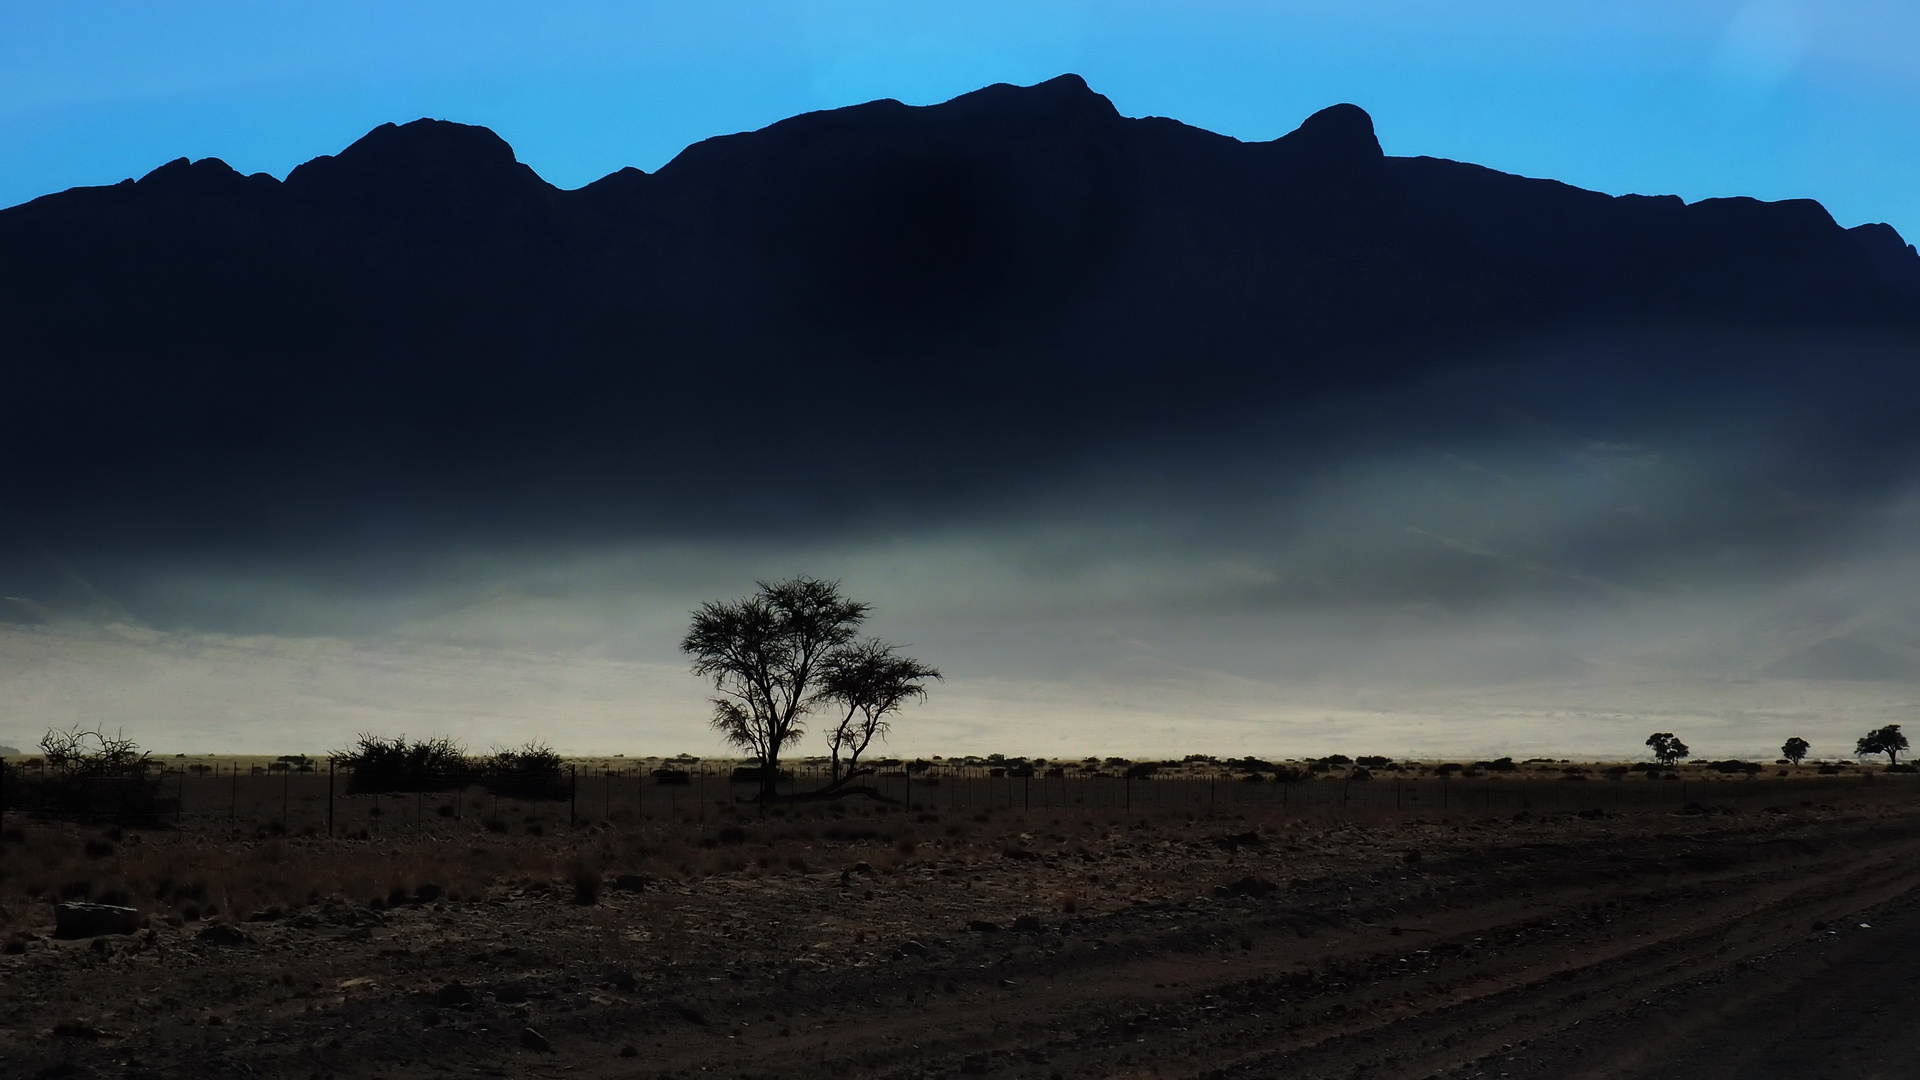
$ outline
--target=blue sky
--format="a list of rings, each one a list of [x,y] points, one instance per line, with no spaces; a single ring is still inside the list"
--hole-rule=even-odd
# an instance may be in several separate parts
[[[1920,235],[1920,6],[1905,0],[1554,0],[1134,3],[1127,0],[940,3],[713,0],[696,4],[382,0],[297,4],[72,0],[55,4],[0,4],[0,206],[75,185],[118,182],[177,156],[220,156],[242,170],[282,174],[305,159],[337,150],[378,123],[431,116],[491,126],[548,180],[572,188],[625,165],[654,169],[698,138],[762,126],[794,113],[886,97],[929,104],[992,82],[1030,83],[1075,70],[1128,115],[1164,115],[1249,140],[1276,137],[1325,104],[1351,100],[1372,112],[1388,153],[1441,155],[1613,192],[1820,198],[1843,224],[1888,220],[1910,238]]]

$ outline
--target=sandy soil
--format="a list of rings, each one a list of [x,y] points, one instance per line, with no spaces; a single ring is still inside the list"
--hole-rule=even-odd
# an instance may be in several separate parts
[[[277,866],[452,865],[465,856],[493,871],[489,881],[423,902],[324,890],[226,922],[184,921],[179,903],[150,903],[150,927],[137,935],[55,940],[47,896],[7,911],[20,932],[0,957],[0,1075],[133,1077],[744,1076],[783,1077],[1647,1077],[1920,1076],[1920,1055],[1896,1041],[1917,977],[1904,961],[1920,938],[1920,789],[1886,783],[1879,797],[1736,812],[1537,814],[1476,818],[1193,815],[997,811],[979,815],[794,811],[776,818],[624,828],[605,824],[563,838],[452,832],[395,843],[153,834],[117,850],[181,845],[200,866],[243,865],[280,843]],[[0,859],[44,849],[75,826],[26,825]],[[685,849],[670,847],[658,829],[684,832]]]

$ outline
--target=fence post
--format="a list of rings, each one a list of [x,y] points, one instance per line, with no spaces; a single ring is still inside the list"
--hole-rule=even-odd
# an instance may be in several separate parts
[[[577,796],[577,765],[569,765],[570,784],[569,805],[569,825],[570,829],[574,827],[576,820]]]
[[[288,814],[290,783],[292,772],[290,764],[288,768],[283,774],[283,801],[281,825],[283,834],[287,833],[289,825]]]
[[[236,761],[232,766],[232,771],[230,777],[230,830],[237,830],[237,789],[238,765]]]
[[[176,826],[181,823],[184,798],[184,783],[186,772],[186,768],[183,764],[180,768],[180,777],[177,788],[176,797]]]
[[[4,758],[0,756],[0,826],[4,825],[4,816],[6,805],[6,799],[7,789],[6,780],[7,764]]]
[[[334,784],[335,764],[331,757],[329,760],[327,818],[327,827],[329,840],[334,836]]]

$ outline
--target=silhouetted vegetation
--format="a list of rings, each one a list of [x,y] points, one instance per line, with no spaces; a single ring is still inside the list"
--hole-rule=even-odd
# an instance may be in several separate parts
[[[76,726],[67,730],[49,729],[38,743],[43,755],[36,770],[9,769],[6,799],[11,808],[82,817],[126,821],[153,820],[161,813],[160,778],[148,753],[126,736]]]
[[[828,734],[832,766],[832,787],[840,787],[864,772],[858,766],[859,757],[876,737],[884,737],[891,724],[890,717],[909,701],[926,698],[925,681],[944,678],[938,670],[898,653],[893,646],[874,638],[829,653],[824,664],[821,698],[845,708],[845,715]],[[841,766],[841,753],[847,753],[844,775]]]
[[[1781,749],[1782,757],[1797,767],[1810,751],[1810,744],[1804,739],[1796,736],[1786,740]]]
[[[1861,756],[1883,753],[1887,755],[1890,766],[1898,764],[1898,753],[1909,748],[1909,741],[1901,730],[1901,725],[1891,724],[1870,732],[1856,742],[1856,754]]]
[[[775,797],[781,753],[805,734],[805,720],[816,706],[832,703],[846,711],[828,737],[833,767],[827,791],[841,790],[858,772],[858,759],[876,737],[884,737],[893,714],[908,701],[925,697],[925,680],[941,678],[940,673],[877,640],[856,643],[855,636],[871,606],[842,596],[837,582],[801,577],[774,584],[759,582],[756,594],[737,602],[708,602],[695,611],[681,650],[693,657],[692,672],[711,679],[715,690],[713,724],[726,740],[748,752],[759,768],[762,800]],[[846,772],[841,772],[841,754],[846,754]]]
[[[568,780],[561,757],[554,749],[542,742],[530,741],[517,748],[507,749],[498,748],[477,764],[478,782],[488,791],[499,796],[529,799],[557,799],[565,797],[568,791]]]
[[[349,794],[366,793],[446,791],[477,785],[498,796],[531,799],[565,798],[569,784],[563,758],[547,744],[535,740],[516,748],[496,748],[485,757],[470,758],[459,744],[443,736],[409,742],[404,735],[391,737],[361,733],[353,749],[332,755],[336,765],[349,770],[346,789]]]
[[[348,793],[441,791],[461,788],[470,780],[472,769],[462,747],[447,737],[436,737],[410,742],[402,735],[390,738],[361,732],[353,749],[333,755],[333,762],[350,770],[347,786]]]
[[[1645,744],[1652,752],[1661,765],[1669,767],[1690,756],[1690,749],[1672,733],[1654,733],[1648,737]]]

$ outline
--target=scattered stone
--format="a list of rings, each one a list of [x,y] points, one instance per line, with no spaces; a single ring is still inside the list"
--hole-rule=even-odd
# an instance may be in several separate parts
[[[924,957],[930,954],[928,947],[917,940],[909,940],[900,947],[900,952],[905,955],[920,957]]]
[[[1279,891],[1280,886],[1273,882],[1251,876],[1246,876],[1224,887],[1229,895],[1253,897],[1263,897],[1271,895]]]
[[[477,1002],[477,995],[457,980],[442,986],[433,996],[434,1004],[441,1007],[450,1008],[473,1005]]]
[[[55,938],[82,938],[110,934],[134,934],[140,927],[140,915],[136,909],[114,905],[79,902],[59,903],[55,907]]]
[[[967,925],[969,931],[984,933],[998,933],[1002,928],[994,922],[983,920],[971,920]]]
[[[648,881],[642,874],[618,874],[613,880],[613,888],[618,891],[631,892],[640,892],[645,890]]]
[[[207,926],[195,935],[195,940],[203,944],[222,947],[245,946],[253,943],[253,939],[235,926],[225,923],[215,923]]]
[[[67,1038],[94,1041],[103,1037],[105,1033],[92,1024],[78,1020],[67,1020],[58,1022],[53,1026],[52,1033],[55,1038]]]
[[[522,981],[511,981],[498,984],[491,988],[491,993],[495,1000],[502,1004],[518,1004],[526,1002],[529,996],[529,987]]]
[[[1035,861],[1041,858],[1038,854],[1029,850],[1015,846],[1009,846],[1003,850],[1002,858],[1020,861]]]
[[[639,1051],[635,1045],[630,1043],[622,1046],[618,1054],[622,1058],[629,1058],[638,1057]]]
[[[519,1037],[521,1044],[537,1052],[544,1053],[551,1052],[552,1048],[548,1039],[534,1028],[528,1027],[522,1030]]]
[[[1029,914],[1017,917],[1012,924],[1012,929],[1017,932],[1044,932],[1045,926],[1037,916]]]

